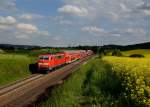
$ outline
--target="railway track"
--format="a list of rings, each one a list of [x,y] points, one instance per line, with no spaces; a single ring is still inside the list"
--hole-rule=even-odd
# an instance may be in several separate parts
[[[40,74],[36,74],[32,76],[22,80],[16,82],[4,87],[0,88],[0,107],[24,107],[36,100],[38,96],[42,94],[46,89],[54,85],[58,84],[65,78],[78,68],[80,64],[85,64],[85,63],[88,59],[92,57],[93,56],[89,56],[85,58],[80,60],[81,61],[74,62],[71,64],[65,66],[60,69],[59,69],[54,72],[52,72],[46,75]]]
[[[34,81],[42,77],[43,76],[45,75],[40,74],[36,74],[34,75],[33,75],[29,77],[24,79],[11,84],[10,84],[7,86],[0,88],[0,96],[4,95],[6,93],[10,92],[10,91],[18,88],[24,85],[30,83],[28,82]]]

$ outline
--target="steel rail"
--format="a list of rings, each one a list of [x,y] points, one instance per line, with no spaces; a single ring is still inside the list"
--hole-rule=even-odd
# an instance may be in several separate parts
[[[46,88],[53,86],[57,84],[73,72],[77,69],[78,69],[79,65],[83,64],[90,58],[94,56],[89,56],[85,58],[84,58],[79,61],[74,62],[59,69],[46,75],[38,74],[30,78],[26,79],[23,80],[19,82],[19,80],[15,85],[15,83],[12,85],[7,86],[9,87],[4,87],[0,89],[0,107],[24,107],[26,105],[30,104],[31,102],[36,100],[37,96],[38,96],[44,92]]]

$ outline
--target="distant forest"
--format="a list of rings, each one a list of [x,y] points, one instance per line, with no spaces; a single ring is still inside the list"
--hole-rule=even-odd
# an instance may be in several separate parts
[[[112,45],[96,46],[82,46],[78,45],[80,46],[65,47],[44,47],[38,46],[24,45],[20,45],[4,44],[0,44],[0,49],[5,50],[30,50],[39,49],[43,49],[43,48],[45,49],[50,48],[59,49],[57,48],[62,49],[78,49],[89,50],[93,50],[94,52],[98,52],[100,50],[109,50],[118,49],[122,51],[132,50],[137,49],[150,49],[150,42],[146,42],[148,43],[144,43],[129,45],[124,46],[120,45]]]

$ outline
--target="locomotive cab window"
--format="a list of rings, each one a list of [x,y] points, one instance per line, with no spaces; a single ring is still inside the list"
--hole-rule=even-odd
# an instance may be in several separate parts
[[[40,56],[39,59],[42,60],[49,60],[49,57],[47,56]]]

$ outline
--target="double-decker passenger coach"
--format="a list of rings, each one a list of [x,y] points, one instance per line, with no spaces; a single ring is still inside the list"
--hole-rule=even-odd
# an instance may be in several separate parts
[[[75,61],[85,57],[92,54],[92,51],[90,50],[87,51],[83,50],[67,50],[65,51],[60,53],[52,54],[45,54],[39,55],[39,58],[37,64],[38,62],[38,70],[41,71],[49,71],[53,70],[53,69],[65,64],[68,64]]]

